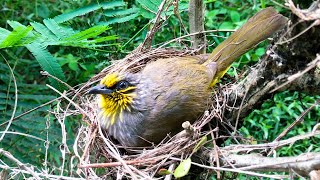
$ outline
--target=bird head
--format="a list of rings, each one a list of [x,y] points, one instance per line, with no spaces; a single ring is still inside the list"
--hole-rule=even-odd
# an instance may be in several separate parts
[[[88,93],[91,94],[99,94],[99,100],[98,104],[100,109],[99,115],[97,115],[101,117],[99,119],[105,120],[101,123],[105,124],[106,129],[111,125],[112,125],[118,120],[122,120],[124,111],[130,112],[134,106],[134,100],[137,95],[135,91],[136,89],[137,82],[133,76],[133,74],[125,74],[113,73],[105,76],[97,86],[91,88]]]

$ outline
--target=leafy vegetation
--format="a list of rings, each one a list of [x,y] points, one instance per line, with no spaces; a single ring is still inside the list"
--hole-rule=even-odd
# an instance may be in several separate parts
[[[308,108],[313,105],[320,96],[308,96],[302,93],[294,92],[286,92],[288,91],[276,94],[273,98],[263,104],[260,110],[254,110],[250,115],[246,117],[243,125],[240,130],[243,135],[248,138],[251,139],[252,143],[257,143],[257,140],[268,142],[272,142],[282,131],[297,119],[301,118],[304,120],[288,133],[283,139],[287,139],[296,135],[304,134],[312,131],[312,129],[316,124],[320,122],[320,111],[319,106],[314,107],[310,112],[305,115],[305,117],[300,117],[303,112]],[[292,156],[311,151],[315,152],[320,150],[320,147],[318,143],[314,143],[320,139],[316,138],[312,138],[283,148],[279,152],[278,156]]]
[[[58,97],[55,93],[44,84],[50,83],[57,89],[66,89],[66,87],[54,79],[41,76],[40,71],[44,71],[73,86],[84,82],[110,64],[111,60],[120,59],[130,52],[143,41],[162,1],[158,0],[153,1],[145,0],[130,1],[114,0],[106,2],[76,1],[53,1],[43,0],[34,2],[20,1],[5,1],[2,7],[0,23],[0,123],[0,136],[3,135],[9,120],[13,114],[15,118],[8,131],[0,142],[0,148],[9,151],[22,162],[34,165],[38,168],[44,167],[49,171],[56,171],[62,165],[61,154],[61,125],[54,115],[55,110],[60,107],[58,102],[50,103],[30,113],[20,117],[23,113]],[[295,92],[285,92],[275,95],[271,100],[264,103],[260,110],[254,110],[245,120],[244,125],[240,130],[245,137],[251,138],[253,143],[259,140],[272,141],[307,108],[317,100],[320,96],[309,96]],[[274,6],[280,11],[285,11],[273,1],[267,0],[206,0],[205,24],[207,29],[227,29],[232,30],[239,27],[252,15],[267,6]],[[157,46],[167,41],[185,34],[172,6],[163,16],[170,17],[155,38],[153,44]],[[242,56],[228,72],[233,76],[237,70],[254,63],[265,53],[266,45],[262,43],[259,47]],[[310,131],[313,126],[320,121],[320,107],[318,106],[307,114],[303,122],[288,134],[285,138],[290,137],[294,134],[301,134]],[[282,149],[280,155],[295,155],[309,150],[319,151],[320,147],[312,144],[317,144],[318,139],[314,138]],[[71,150],[75,138],[74,133],[81,122],[75,119],[67,119],[66,126],[68,148]],[[208,53],[231,32],[219,32],[215,34],[208,34]],[[188,0],[183,0],[179,6],[179,10],[182,21],[186,27],[188,22],[187,8]],[[180,44],[172,43],[171,46],[183,49],[189,46],[189,41],[184,41]],[[18,100],[16,105],[15,86],[9,66],[13,69],[13,73],[16,80],[18,92]],[[68,165],[74,164],[71,159],[74,154],[70,153],[66,159]],[[5,164],[12,165],[10,161],[0,157]],[[65,176],[75,173],[65,171]],[[278,5],[283,3],[279,0]],[[12,112],[17,108],[15,114]]]

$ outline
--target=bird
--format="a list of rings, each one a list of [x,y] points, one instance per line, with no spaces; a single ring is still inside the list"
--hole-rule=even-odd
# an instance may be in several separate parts
[[[106,75],[101,80],[99,84],[89,89],[88,94],[97,94],[98,98],[97,120],[101,128],[105,130],[124,147],[149,147],[160,142],[168,135],[174,135],[182,130],[182,123],[186,121],[193,123],[205,110],[211,93],[214,86],[227,71],[235,60],[243,54],[285,26],[287,22],[287,18],[278,13],[274,8],[269,7],[262,10],[252,17],[241,27],[228,38],[216,47],[204,62],[200,62],[195,56],[177,57],[159,59],[149,63],[140,71],[135,73],[125,71],[123,72],[113,72]]]

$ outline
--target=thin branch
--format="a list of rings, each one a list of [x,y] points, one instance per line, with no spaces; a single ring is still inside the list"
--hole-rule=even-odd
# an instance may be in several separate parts
[[[35,179],[40,180],[41,178],[31,169],[17,159],[9,152],[4,150],[0,148],[0,154],[4,155],[6,157],[10,160],[16,163],[20,168],[25,170],[31,174]]]
[[[69,177],[67,176],[61,176],[49,174],[45,173],[47,172],[41,173],[33,172],[40,177],[45,177],[41,179],[48,179],[48,178],[52,179],[56,179],[61,180],[59,179],[66,180],[83,180],[84,178]],[[24,170],[14,168],[10,168],[11,171],[16,173],[31,174],[31,172]],[[1,165],[0,168],[2,168]],[[13,177],[12,179],[14,179]]]
[[[63,98],[64,97],[59,97],[54,99],[53,99],[45,103],[40,105],[25,112],[20,114],[13,118],[13,121],[15,121],[24,116],[31,113],[32,112],[37,110],[52,103],[57,101]],[[7,122],[3,122],[1,125],[0,123],[0,127],[8,123],[9,123],[9,121],[5,121]]]
[[[190,163],[192,164],[199,167],[207,169],[217,170],[221,171],[232,172],[245,174],[253,176],[262,177],[278,179],[288,178],[288,176],[280,175],[270,175],[258,173],[253,172],[249,171],[239,170],[241,169],[235,169],[218,167],[208,166],[201,164],[193,162]],[[171,157],[170,159],[176,160],[177,161],[181,161],[181,159]]]
[[[0,138],[0,142],[2,141],[6,133],[9,129],[11,125],[11,123],[12,123],[16,112],[18,99],[18,93],[16,79],[14,75],[13,70],[8,62],[5,57],[1,54],[2,57],[6,63],[10,71],[11,75],[13,79],[15,91],[15,99],[13,109],[10,120],[8,121],[8,125],[7,125],[5,130],[1,136]]]
[[[185,31],[184,32],[188,34],[188,32],[184,24],[183,25],[183,21],[180,15],[179,10],[179,0],[175,0],[172,2],[174,9],[174,13],[176,17],[177,17],[179,21],[181,26],[183,27],[181,28]]]
[[[301,19],[301,20],[308,21],[316,20],[320,18],[319,13],[320,10],[318,6],[319,6],[319,1],[314,1],[310,6],[308,10],[302,10],[297,8],[294,4],[292,0],[287,0],[288,5],[292,13],[293,13]]]
[[[278,42],[277,41],[276,45],[281,45],[289,42],[292,41],[305,33],[313,27],[319,25],[320,25],[320,20],[317,20],[315,21],[310,25],[302,31],[298,33],[298,34],[293,37],[291,37],[291,38],[284,41]]]
[[[85,111],[77,104],[76,103],[66,96],[66,94],[64,94],[59,91],[53,87],[48,84],[45,85],[47,86],[51,89],[53,90],[60,95],[60,96],[68,101],[76,108],[82,113],[88,116],[89,116],[86,111]]]
[[[47,141],[43,139],[32,135],[19,132],[4,131],[0,131],[0,134],[4,134],[4,133],[8,134],[12,134],[19,135],[31,138],[45,142]]]
[[[166,0],[163,0],[159,7],[158,11],[155,18],[155,22],[151,29],[148,33],[144,41],[140,46],[141,48],[139,49],[140,51],[146,49],[150,49],[151,47],[151,43],[155,33],[156,33],[161,25],[160,18],[161,20],[161,13],[163,12],[165,3],[166,3]]]
[[[300,174],[304,176],[308,175],[312,170],[317,170],[320,166],[320,153],[306,153],[301,155],[292,157],[265,157],[258,154],[246,154],[248,155],[229,154],[224,156],[228,157],[222,161],[232,161],[234,166],[238,167],[239,170],[256,170],[268,172],[273,171],[288,172],[292,169]],[[250,161],[247,160],[250,159]]]
[[[212,135],[213,147],[214,145],[213,149],[215,152],[215,157],[216,163],[218,168],[220,168],[219,153],[218,154],[219,150],[218,150],[219,148],[216,143],[216,138],[212,129],[210,125],[209,124],[210,131],[211,137]],[[218,169],[217,174],[217,179],[221,179],[221,173]],[[217,136],[218,138],[218,135]]]
[[[110,155],[114,158],[119,161],[132,177],[132,179],[138,179],[136,175],[136,173],[135,175],[131,169],[122,158],[119,153],[117,149],[111,145],[109,141],[104,135],[101,128],[100,123],[98,126],[99,133],[102,138],[109,149],[107,149],[107,150],[109,154]]]
[[[299,140],[307,139],[315,136],[320,135],[320,130],[315,130],[317,131],[308,132],[308,133],[292,137],[288,139],[275,142],[259,144],[247,145],[232,145],[222,148],[221,149],[221,150],[226,151],[232,153],[242,152],[246,152],[256,150],[270,148],[277,147],[275,146],[280,147],[292,144]]]
[[[272,93],[280,89],[289,84],[306,73],[312,69],[318,66],[319,63],[320,65],[320,55],[317,54],[317,57],[311,62],[310,62],[304,70],[300,72],[298,72],[288,77],[286,82],[278,86],[269,92]]]
[[[92,142],[96,137],[98,129],[99,128],[95,127],[93,132],[92,133],[91,135],[90,133],[89,140],[88,139],[87,143],[83,151],[83,153],[80,159],[80,163],[82,164],[85,158],[85,157],[89,155],[89,149]]]
[[[42,75],[50,77],[54,79],[62,84],[63,84],[70,89],[70,90],[75,91],[75,89],[65,82],[54,76],[50,74],[46,71],[40,71],[40,72]]]
[[[85,164],[79,165],[79,168],[100,168],[111,167],[120,166],[124,165],[120,162],[110,162],[108,163],[101,163],[89,164]],[[123,161],[128,165],[144,166],[147,165],[149,163],[154,164],[160,160],[156,160],[153,158],[149,159],[135,160],[131,160]]]
[[[190,0],[189,5],[189,21],[190,33],[201,32],[205,31],[204,30],[204,8],[205,8],[203,0]],[[199,52],[200,54],[204,54],[206,51],[206,40],[205,33],[198,33],[200,34],[192,35],[191,37],[192,43],[192,47],[193,49],[197,49],[200,48]]]

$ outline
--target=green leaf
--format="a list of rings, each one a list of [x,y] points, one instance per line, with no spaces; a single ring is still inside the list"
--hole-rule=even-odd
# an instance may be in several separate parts
[[[256,48],[255,54],[260,57],[265,54],[265,48],[258,48],[257,50]]]
[[[96,45],[96,43],[99,43],[112,40],[118,39],[118,36],[113,35],[109,36],[101,37],[97,36],[99,35],[107,30],[111,29],[110,27],[103,25],[97,25],[99,26],[95,26],[88,29],[75,34],[69,37],[67,37],[59,41],[59,45],[68,46],[78,47],[89,48],[98,47],[102,45]],[[116,44],[108,44],[108,46],[114,45]],[[88,39],[92,39],[93,40],[88,40]]]
[[[32,22],[30,23],[31,25],[34,29],[36,31],[42,35],[42,36],[46,38],[46,42],[48,40],[55,42],[53,41],[58,41],[58,37],[51,32],[47,27],[40,23],[36,22]],[[48,41],[47,44],[49,44]]]
[[[162,2],[162,0],[137,0],[137,1],[140,6],[140,14],[144,17],[148,19],[151,19],[155,17]],[[180,2],[179,3],[179,11],[183,11],[188,9],[188,3],[184,1]],[[169,6],[169,7],[166,11],[162,12],[165,13],[167,15],[171,15],[174,13],[173,10],[174,9],[173,6]]]
[[[231,11],[230,14],[232,22],[235,22],[233,23],[238,22],[240,21],[240,13],[236,11]]]
[[[207,141],[207,136],[203,136],[194,148],[193,151],[193,153],[197,152]]]
[[[111,28],[107,26],[99,25],[100,26],[95,26],[80,32],[74,34],[70,36],[63,39],[63,41],[72,41],[73,44],[74,42],[75,41],[79,41],[84,40],[89,38],[93,38],[108,30],[112,29]]]
[[[119,37],[115,35],[110,35],[112,36],[108,36],[95,39],[91,41],[88,41],[88,43],[98,43],[108,41],[115,40],[119,38]]]
[[[110,10],[106,10],[104,13],[105,16],[110,17],[120,16],[124,16],[132,14],[135,14],[139,12],[139,8],[131,8],[129,9],[122,9]]]
[[[66,38],[73,35],[75,33],[72,28],[68,27],[64,27],[60,25],[53,19],[46,19],[43,21],[46,26],[54,35],[60,39]]]
[[[174,174],[172,172],[166,169],[162,168],[163,169],[159,169],[158,174],[161,175],[165,175]]]
[[[225,21],[227,22],[223,22],[219,27],[219,29],[225,30],[226,29],[234,29],[234,26],[232,22],[231,22]]]
[[[98,25],[108,25],[113,24],[126,22],[136,18],[136,17],[140,15],[137,13],[134,14],[131,14],[127,16],[121,17],[112,18],[110,19],[106,22],[99,22]]]
[[[22,45],[21,43],[23,38],[26,38],[29,32],[32,31],[32,27],[30,26],[26,27],[21,26],[14,28],[14,29],[0,44],[0,48],[5,48],[15,46]],[[34,38],[31,39],[34,40]]]
[[[188,174],[189,171],[191,166],[191,158],[190,158],[183,160],[175,170],[174,173],[175,178],[180,178]]]
[[[9,30],[2,28],[0,28],[0,41],[6,38],[11,32]]]
[[[137,0],[137,2],[141,5],[143,9],[147,10],[147,11],[152,13],[152,14],[156,15],[157,11],[158,11],[158,7],[159,7],[162,1],[160,0]]]
[[[42,68],[42,69],[46,71],[50,74],[58,78],[63,81],[65,80],[65,77],[61,68],[59,64],[55,58],[45,49],[44,48],[40,43],[36,42],[26,46],[28,49],[34,56]],[[51,78],[50,77],[50,81],[54,87],[60,90],[64,89],[57,81]]]
[[[125,6],[126,4],[122,1],[113,1],[109,2],[103,2],[98,4],[94,4],[83,7],[72,11],[71,12],[62,14],[55,17],[54,16],[54,20],[58,23],[62,23],[72,19],[78,16],[80,16],[96,10],[101,8],[106,9],[111,9],[117,7]]]
[[[76,71],[79,69],[78,64],[77,62],[70,62],[69,61],[68,66],[71,70]]]

